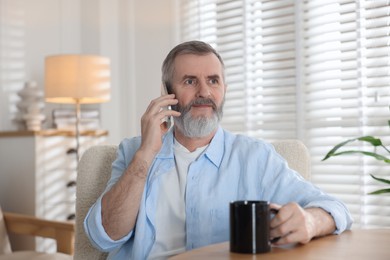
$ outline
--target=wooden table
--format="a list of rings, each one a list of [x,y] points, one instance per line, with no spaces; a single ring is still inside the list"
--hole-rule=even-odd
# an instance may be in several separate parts
[[[356,229],[358,230],[347,231],[339,235],[331,235],[313,240],[309,243],[304,245],[299,244],[280,247],[272,247],[271,252],[263,254],[243,254],[231,253],[229,247],[229,242],[226,242],[195,249],[175,256],[170,259],[175,260],[184,259],[188,260],[193,259],[199,259],[203,260],[210,259],[259,259],[264,260],[275,259],[304,260],[306,259],[315,260],[319,259],[330,260],[390,260],[390,229]]]

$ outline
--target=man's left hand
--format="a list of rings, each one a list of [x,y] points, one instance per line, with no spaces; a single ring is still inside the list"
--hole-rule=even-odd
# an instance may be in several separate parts
[[[273,244],[280,245],[292,243],[307,243],[314,237],[326,235],[332,233],[335,229],[335,223],[331,215],[322,209],[320,208],[310,208],[304,209],[296,203],[289,203],[283,206],[275,204],[271,204],[271,208],[279,210],[275,217],[271,220],[270,227],[271,227],[270,234],[271,239],[274,238],[281,237]]]

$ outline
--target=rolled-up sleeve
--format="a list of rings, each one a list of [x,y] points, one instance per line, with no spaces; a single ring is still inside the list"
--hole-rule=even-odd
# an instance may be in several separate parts
[[[337,198],[326,193],[310,182],[305,180],[300,174],[289,168],[285,159],[275,152],[273,148],[270,148],[270,152],[268,155],[268,163],[265,169],[264,180],[264,193],[269,200],[282,205],[292,201],[296,202],[304,208],[316,207],[324,210],[332,216],[335,222],[336,226],[335,234],[339,234],[351,228],[353,220],[348,209],[342,201]]]
[[[113,240],[109,237],[104,228],[102,224],[101,213],[101,196],[97,201],[89,210],[84,221],[84,229],[93,246],[102,251],[108,252],[118,247],[126,242],[132,236],[132,232],[122,238],[118,240]]]
[[[314,201],[309,203],[304,207],[306,208],[317,207],[322,209],[329,213],[333,218],[335,222],[336,228],[336,229],[333,234],[339,234],[346,230],[350,229],[352,225],[353,221],[353,220],[349,212],[349,211],[343,203],[337,200],[330,200],[328,201],[322,201],[318,202]]]

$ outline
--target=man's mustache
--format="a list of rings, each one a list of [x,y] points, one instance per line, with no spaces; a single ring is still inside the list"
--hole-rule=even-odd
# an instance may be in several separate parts
[[[196,99],[191,102],[190,102],[189,106],[198,105],[211,105],[213,109],[213,110],[217,110],[217,106],[213,100],[209,98],[198,98]]]
[[[173,110],[183,113],[185,113],[189,111],[193,105],[211,105],[214,111],[217,111],[217,106],[215,102],[212,99],[208,98],[198,98],[196,99],[191,101],[187,106],[175,105],[171,106]]]

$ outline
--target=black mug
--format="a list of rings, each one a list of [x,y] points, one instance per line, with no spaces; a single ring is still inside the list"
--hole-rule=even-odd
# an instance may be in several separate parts
[[[236,201],[230,203],[230,251],[237,253],[248,253],[253,254],[269,252],[271,250],[270,231],[270,225],[271,215],[277,213],[277,210],[271,209],[268,201]]]

